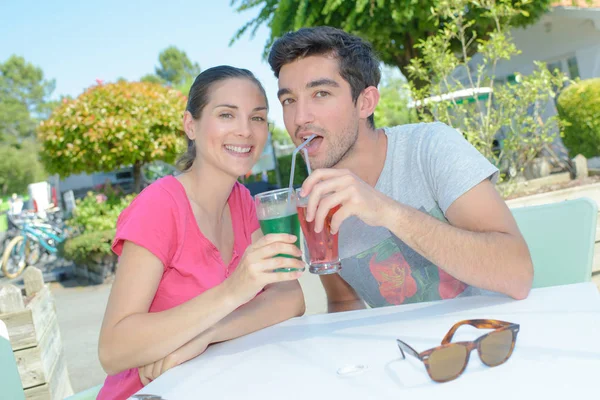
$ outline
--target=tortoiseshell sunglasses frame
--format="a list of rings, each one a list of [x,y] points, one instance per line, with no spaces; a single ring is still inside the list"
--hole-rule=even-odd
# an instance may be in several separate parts
[[[484,364],[492,367],[500,365],[507,361],[510,357],[514,349],[518,332],[520,327],[519,324],[496,320],[486,319],[474,319],[460,321],[453,325],[441,342],[441,345],[424,351],[419,353],[410,346],[399,339],[396,340],[403,359],[405,359],[405,351],[423,362],[431,379],[440,383],[451,381],[459,377],[464,371],[469,361],[471,351],[477,349],[481,360]],[[461,345],[467,348],[467,353],[461,370],[455,375],[443,380],[439,380],[434,378],[431,373],[430,368],[429,358],[434,351],[456,345]],[[499,363],[492,365],[485,362],[481,357],[481,341],[491,334],[509,329],[512,333],[512,340],[511,347],[506,357]],[[494,329],[494,331],[485,334],[473,341],[451,342],[454,334],[459,327],[464,325],[469,325],[479,329]]]

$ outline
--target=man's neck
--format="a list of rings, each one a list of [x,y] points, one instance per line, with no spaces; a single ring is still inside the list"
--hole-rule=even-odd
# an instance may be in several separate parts
[[[358,134],[358,138],[351,153],[334,167],[340,169],[348,169],[362,180],[374,187],[379,179],[385,163],[387,152],[387,137],[383,129],[374,129],[368,128]]]

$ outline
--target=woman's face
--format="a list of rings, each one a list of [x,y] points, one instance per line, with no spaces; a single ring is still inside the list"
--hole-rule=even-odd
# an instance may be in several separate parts
[[[268,137],[267,106],[266,100],[261,91],[255,83],[248,79],[242,78],[231,78],[214,84],[210,89],[208,102],[202,112],[199,120],[194,120],[187,111],[184,122],[188,138],[196,140],[196,159],[195,163],[208,164],[236,178],[249,172],[260,156]]]

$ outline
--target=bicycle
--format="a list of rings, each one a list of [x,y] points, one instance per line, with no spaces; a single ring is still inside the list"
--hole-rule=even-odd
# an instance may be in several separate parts
[[[26,265],[33,265],[37,264],[43,253],[54,254],[58,252],[58,245],[67,239],[68,234],[62,229],[50,223],[42,222],[31,217],[21,217],[20,221],[13,217],[12,224],[18,228],[18,234],[14,235],[4,250],[1,262],[1,268],[5,276],[11,279],[18,277],[22,272]],[[31,220],[28,224],[27,220]]]

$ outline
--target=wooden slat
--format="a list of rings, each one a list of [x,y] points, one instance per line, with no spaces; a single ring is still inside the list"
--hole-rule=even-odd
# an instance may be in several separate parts
[[[50,382],[42,385],[30,388],[25,390],[25,395],[27,400],[61,400],[73,394],[73,391],[69,379],[68,372],[64,355],[61,354],[52,373]]]
[[[62,343],[56,315],[54,314],[38,346],[13,352],[14,353],[24,389],[50,382],[51,373],[55,366],[62,351]]]
[[[14,351],[36,346],[39,342],[49,322],[55,315],[54,304],[49,289],[46,285],[27,305],[25,310],[18,312],[0,315],[0,319],[4,321],[7,326],[12,347]]]

